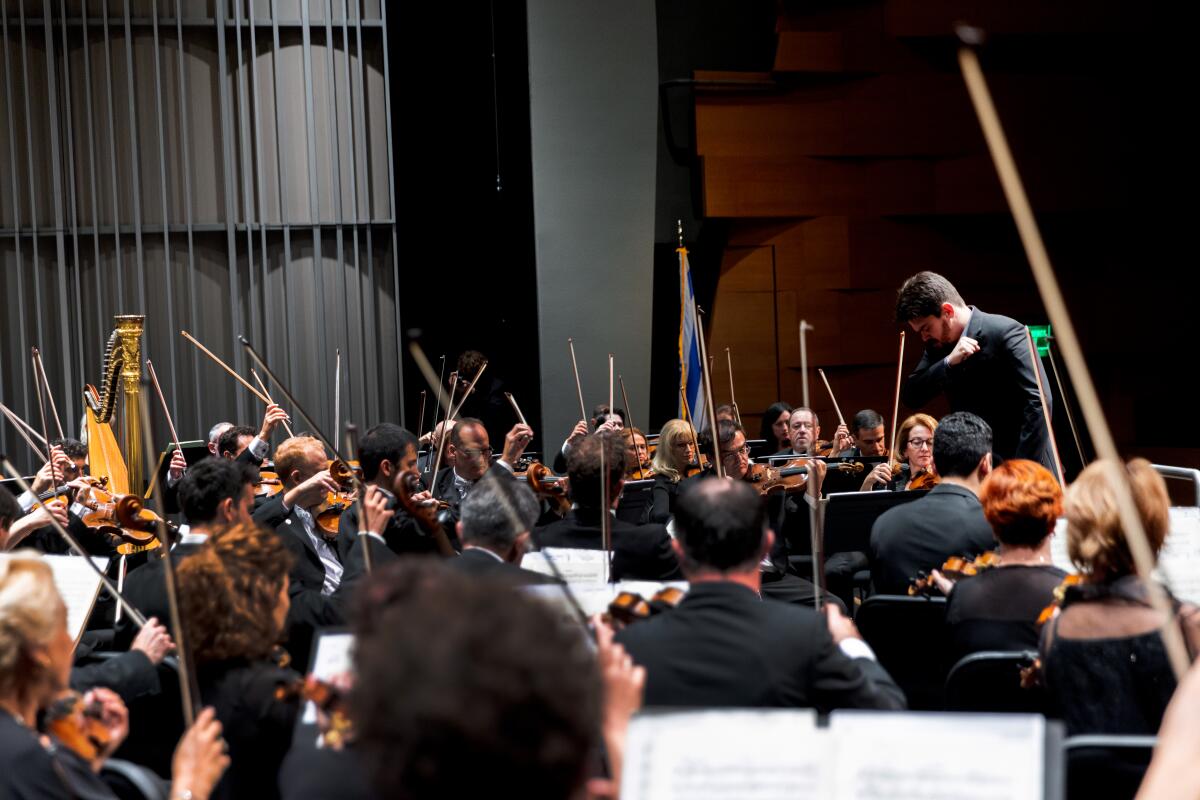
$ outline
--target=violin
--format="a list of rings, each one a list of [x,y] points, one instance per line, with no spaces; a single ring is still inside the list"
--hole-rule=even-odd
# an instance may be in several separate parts
[[[345,462],[339,459],[328,461],[327,468],[331,477],[340,487],[340,491],[327,493],[325,501],[311,512],[318,528],[328,536],[335,536],[339,533],[341,515],[356,500],[353,488],[356,477],[361,480],[361,468],[356,461]]]
[[[931,489],[940,483],[940,478],[932,468],[932,467],[920,469],[905,482],[904,490],[911,491]],[[891,466],[893,479],[899,478],[902,474],[911,471],[911,466],[905,462],[896,462]]]
[[[1053,600],[1038,614],[1037,623],[1039,627],[1049,621],[1061,607],[1069,588],[1083,583],[1084,577],[1077,573],[1067,575],[1064,579],[1053,591]],[[1041,685],[1042,660],[1037,656],[1029,666],[1020,669],[1020,683],[1023,689],[1035,689]]]
[[[765,496],[771,492],[789,493],[802,491],[807,487],[809,469],[805,458],[796,458],[777,465],[759,464],[751,464],[745,480],[755,485],[760,495]]]
[[[334,749],[340,749],[353,739],[353,726],[348,715],[345,691],[333,684],[309,675],[287,684],[280,684],[275,691],[275,700],[280,701],[302,700],[313,703],[324,717],[321,730],[325,743]]]
[[[108,727],[103,723],[102,705],[97,701],[86,703],[81,693],[68,692],[50,704],[44,713],[43,730],[65,747],[89,762],[95,762],[111,745],[111,737]]]
[[[651,468],[651,462],[647,461],[628,468],[625,476],[626,480],[645,480],[652,479],[656,476],[656,472]]]
[[[938,571],[944,576],[955,581],[974,576],[985,570],[997,566],[999,559],[998,552],[993,550],[982,553],[974,559],[970,559],[959,556],[952,556],[946,559]],[[908,589],[908,596],[929,596],[939,591],[933,576],[921,573],[911,584]]]
[[[142,499],[134,495],[122,495],[116,500],[114,515],[122,530],[122,538],[138,546],[144,546],[156,541],[160,525],[164,526],[171,538],[176,540],[180,535],[178,527],[175,523],[163,519],[154,512],[145,508]]]
[[[648,600],[638,593],[626,591],[622,591],[610,602],[607,612],[609,620],[622,626],[646,619],[663,612],[676,608],[687,594],[680,588],[668,586],[657,592]]]
[[[571,507],[571,502],[568,496],[568,483],[567,479],[556,476],[545,465],[535,461],[529,465],[525,476],[530,488],[538,498],[547,500],[553,509],[561,516],[565,516]]]
[[[255,487],[255,497],[269,498],[274,496],[283,490],[282,482],[277,473],[269,470],[260,470],[259,475],[259,480]]]
[[[441,501],[417,502],[412,496],[420,492],[420,478],[416,471],[403,473],[396,492],[396,498],[399,505],[417,522],[419,526],[433,537],[440,555],[444,557],[453,557],[458,555],[445,531],[440,515],[441,511],[448,508],[448,503]]]
[[[711,462],[707,455],[700,454],[698,459],[690,461],[680,472],[681,480],[687,478],[709,471]]]

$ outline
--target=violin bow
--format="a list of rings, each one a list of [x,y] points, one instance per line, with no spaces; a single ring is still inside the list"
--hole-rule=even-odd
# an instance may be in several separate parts
[[[608,413],[611,415],[615,414],[614,404],[615,400],[614,393],[614,353],[608,353],[608,373],[609,377],[608,384],[609,388],[608,395]]]
[[[514,396],[509,392],[503,392],[515,414],[519,422],[523,425],[528,425],[528,424],[524,416],[516,402]]]
[[[358,427],[349,421],[346,425],[346,451],[351,460],[357,459],[359,451]],[[373,559],[371,538],[366,531],[359,530],[359,539],[363,548],[363,563],[365,572],[369,577],[373,571]],[[363,496],[361,502],[365,504],[367,498]],[[378,532],[381,536],[383,531]]]
[[[181,335],[195,346],[208,357],[248,390],[264,404],[270,405],[271,401],[268,396],[256,389],[247,381],[201,343],[185,330],[181,330]]]
[[[446,445],[446,441],[448,437],[449,420],[451,419],[451,408],[449,404],[457,388],[458,380],[458,371],[452,371],[450,378],[450,389],[448,397],[446,399],[446,415],[442,422],[443,426],[443,430],[442,434],[439,438],[438,449],[435,460],[434,467],[430,480],[430,489],[439,471]]]
[[[170,413],[169,407],[166,402],[154,369],[150,359],[146,359],[146,364],[148,375],[152,383],[159,400],[165,416],[170,434],[177,450],[183,451]]]
[[[340,429],[340,425],[341,375],[341,359],[340,348],[335,348],[335,366],[334,389],[334,423],[333,430],[335,437]]]
[[[1030,330],[1025,325],[1025,331],[1031,365],[1035,377],[1043,419],[1047,430],[1060,484],[1065,485],[1065,475],[1055,435],[1052,426],[1052,422],[1044,387],[1041,378],[1040,364]]]
[[[201,703],[200,694],[190,643],[183,620],[179,596],[175,560],[171,550],[163,502],[162,493],[156,491],[153,496],[157,512],[156,528],[161,545],[158,549],[163,562],[163,575],[173,636],[177,648],[178,675],[185,728],[191,727]],[[143,439],[146,443],[145,454],[148,464],[148,470],[153,470],[153,440],[148,408],[139,405]],[[157,388],[157,379],[153,383]]]
[[[734,384],[732,368],[731,349],[727,346],[725,350],[730,388],[731,405],[733,409],[735,418],[740,426],[742,422],[740,415],[740,411],[736,399],[734,391]]]
[[[833,405],[841,426],[845,426],[846,424],[838,403],[825,374],[823,368],[818,368],[817,371],[819,376],[822,380]]]
[[[1081,466],[1087,466],[1088,462],[1083,449],[1081,439],[1071,406],[1068,401],[1064,385],[1060,377],[1053,350],[1050,345],[1057,340],[1050,334],[1046,339],[1047,343],[1048,358],[1057,388],[1062,401]]]
[[[609,475],[606,460],[606,449],[608,443],[602,435],[599,442],[602,502],[600,506],[600,523],[602,542],[602,547],[605,553],[606,563],[606,583],[613,582],[612,564],[613,560],[611,522],[610,510]]]
[[[425,413],[427,394],[427,390],[421,390],[420,395],[420,402],[417,428],[416,433],[419,439],[423,432],[423,424]]]
[[[3,403],[0,403],[0,410],[13,426],[21,437],[28,445],[40,462],[45,462],[49,460],[48,456],[36,445],[30,434],[39,438],[40,436]]]
[[[589,419],[583,399],[580,379],[573,342],[573,338],[568,337],[568,344],[577,392],[577,396],[581,414],[580,418],[586,423],[589,423]]]
[[[1166,620],[1173,620],[1175,615],[1165,589],[1152,578],[1155,560],[1125,474],[1124,465],[1109,427],[1063,296],[1043,241],[975,50],[985,37],[980,29],[960,24],[955,30],[962,43],[958,52],[960,68],[1033,273],[1034,278],[1053,329],[1059,339],[1065,367],[1072,382],[1098,457],[1106,462],[1105,472],[1115,497],[1122,524],[1138,576],[1146,586],[1151,604]],[[1190,664],[1180,626],[1167,622],[1159,631],[1177,680],[1182,680]]]
[[[684,388],[680,385],[680,395],[683,407],[684,415],[684,421],[688,423],[696,460],[696,466],[700,468],[700,452],[695,424],[692,418],[691,413]]]
[[[439,411],[444,404],[448,413],[449,408],[449,402],[443,402],[443,394],[445,390],[445,377],[446,357],[443,353],[441,357],[441,366],[436,387],[431,387],[435,389],[435,400],[434,427],[436,428]],[[421,358],[425,358],[422,351]],[[417,431],[419,436],[422,431]],[[426,365],[428,363],[426,358]]]
[[[897,441],[899,402],[903,372],[904,350],[906,331],[900,331],[900,337],[898,363],[893,408],[891,430],[891,461],[893,468],[900,460],[897,450]]]
[[[32,357],[34,368],[34,374],[43,438],[47,443],[47,452],[51,466],[51,473],[52,487],[57,496],[59,488],[58,471],[53,462],[53,447],[50,443],[45,408],[45,401],[43,395],[45,388],[42,383],[42,373],[38,370],[39,358],[38,350],[35,346],[32,350]]]
[[[58,434],[60,440],[66,438],[64,432],[54,399],[50,389],[43,362],[39,349],[35,346],[32,350],[34,363],[35,367],[40,378],[48,399]]]
[[[813,479],[819,474],[817,470],[810,468],[805,490],[809,513],[814,595],[814,608],[818,610],[822,609],[825,584],[825,570],[823,554],[823,535],[817,510],[819,499],[818,481]],[[808,369],[806,338],[806,332],[815,328],[805,320],[799,322],[799,334],[801,358],[801,374],[807,377]],[[802,383],[802,398],[804,407],[811,408],[807,378]],[[816,444],[814,431],[814,451]]]
[[[637,452],[637,441],[633,432],[636,428],[633,421],[628,398],[622,376],[618,375],[618,381],[622,396],[626,412],[626,418],[629,424],[631,441],[633,442],[635,453]],[[640,455],[639,453],[637,469],[638,481],[644,478],[643,474]]]
[[[270,404],[274,404],[274,401],[271,396],[267,387],[255,370],[251,367],[250,372],[255,381],[259,384],[266,398]],[[286,420],[282,420],[283,425],[289,436],[294,438],[294,434]]]

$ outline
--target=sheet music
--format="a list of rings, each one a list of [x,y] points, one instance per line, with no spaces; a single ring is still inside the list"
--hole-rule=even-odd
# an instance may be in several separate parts
[[[520,567],[554,577],[554,571],[547,562],[547,558],[552,559],[563,579],[574,587],[578,585],[595,585],[608,583],[609,551],[568,548],[546,548],[541,551],[525,553]]]
[[[816,714],[810,709],[789,710],[717,710],[638,715],[632,720],[628,735],[621,791],[622,800],[799,800],[827,797],[832,774],[827,757],[830,739],[816,727]]]
[[[833,799],[838,800],[1019,800],[1042,797],[1044,790],[1045,719],[1040,715],[920,713],[839,711],[831,714],[829,732],[836,741]]]
[[[82,557],[73,555],[44,555],[43,559],[51,568],[56,586],[66,605],[68,618],[67,627],[73,641],[78,642],[84,629],[85,624],[101,588],[101,578],[84,562]],[[92,556],[92,562],[102,570],[107,569],[108,558]]]
[[[329,680],[337,675],[351,671],[352,667],[351,653],[354,637],[349,633],[323,633],[318,637],[313,662],[313,666],[310,674],[321,680]],[[317,724],[317,710],[314,702],[306,701],[302,719],[302,724]]]

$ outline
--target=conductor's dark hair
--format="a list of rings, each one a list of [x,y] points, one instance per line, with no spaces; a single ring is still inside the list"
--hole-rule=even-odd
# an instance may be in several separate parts
[[[625,474],[626,458],[623,437],[592,434],[569,450],[567,460],[569,483],[569,493],[572,500],[582,508],[591,509],[601,508],[601,496],[603,489],[601,467],[601,454],[602,450],[605,469],[608,475],[609,501],[613,498]]]
[[[946,416],[939,422],[933,444],[933,460],[938,474],[944,477],[966,478],[972,474],[985,454],[992,451],[992,431],[988,423],[976,415],[968,412],[956,412]]]
[[[783,413],[792,411],[792,406],[786,402],[780,401],[771,405],[764,411],[761,419],[760,434],[759,438],[773,444],[775,439],[772,427]]]
[[[216,518],[219,505],[226,499],[239,499],[245,485],[257,483],[258,469],[246,463],[222,458],[205,458],[187,468],[178,485],[178,499],[181,510],[190,524],[195,525],[210,523]]]
[[[757,492],[744,482],[707,479],[685,486],[679,494],[674,518],[677,537],[684,551],[684,565],[694,571],[699,567],[723,571],[752,568],[760,557],[766,525],[765,506]]]
[[[400,426],[393,423],[382,423],[369,429],[361,439],[359,456],[364,478],[369,481],[375,479],[378,474],[381,463],[386,461],[396,464],[402,459],[409,448],[416,448],[417,441],[414,435]]]
[[[415,559],[386,564],[364,583],[356,599],[361,612],[354,616],[356,682],[349,694],[349,709],[356,728],[356,746],[376,796],[403,798],[517,797],[544,800],[577,796],[586,779],[589,757],[595,753],[601,721],[601,684],[596,664],[578,628],[568,627],[550,607],[535,598],[465,576],[433,560]]]
[[[884,419],[878,412],[872,409],[863,409],[855,414],[852,421],[852,426],[851,433],[854,434],[861,430],[871,430],[884,425]]]
[[[239,438],[248,437],[252,438],[256,436],[258,431],[251,427],[242,425],[231,427],[221,434],[218,440],[218,455],[223,456],[228,452],[232,457],[237,454]]]
[[[940,316],[942,303],[948,303],[959,306],[965,305],[962,297],[953,285],[945,277],[930,271],[922,271],[906,280],[899,291],[896,308],[896,321],[903,324],[915,319],[931,316]]]

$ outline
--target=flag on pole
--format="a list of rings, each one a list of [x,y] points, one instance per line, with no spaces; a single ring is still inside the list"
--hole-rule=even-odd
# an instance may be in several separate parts
[[[680,388],[687,401],[687,408],[680,407],[680,419],[686,414],[697,430],[703,427],[707,412],[702,383],[702,372],[699,337],[702,331],[696,308],[693,285],[689,267],[686,248],[682,247],[676,248],[679,256],[681,296],[681,315],[679,341],[680,373]]]

